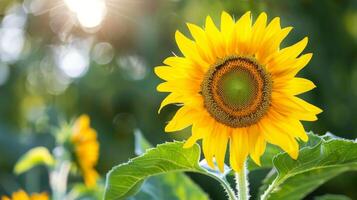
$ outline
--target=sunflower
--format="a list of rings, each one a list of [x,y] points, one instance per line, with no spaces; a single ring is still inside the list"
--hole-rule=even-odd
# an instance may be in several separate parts
[[[44,193],[35,193],[31,195],[28,195],[25,191],[21,190],[18,191],[13,193],[11,197],[4,196],[3,195],[1,199],[4,200],[47,200],[49,199],[48,194],[43,192]]]
[[[312,58],[312,53],[300,55],[306,46],[308,41],[306,37],[292,46],[280,49],[280,44],[292,29],[292,27],[282,28],[278,17],[267,23],[267,13],[261,13],[253,25],[250,11],[246,13],[237,21],[224,11],[221,16],[221,24],[219,30],[210,16],[207,17],[204,28],[188,23],[188,28],[192,36],[191,40],[177,30],[175,34],[176,41],[183,56],[171,56],[164,60],[165,65],[156,67],[155,72],[164,82],[158,85],[157,91],[171,93],[162,101],[159,111],[168,104],[177,104],[182,105],[170,122],[166,125],[165,132],[171,132],[180,130],[192,125],[192,134],[183,147],[191,147],[197,140],[202,139],[203,152],[208,164],[214,169],[214,159],[222,172],[228,143],[230,148],[230,165],[235,171],[240,172],[248,155],[260,166],[260,158],[264,152],[267,143],[277,145],[290,155],[293,159],[297,159],[299,147],[297,140],[308,141],[307,135],[300,121],[317,121],[316,115],[323,111],[295,96],[315,88],[314,84],[307,79],[294,77]]]
[[[92,187],[96,185],[97,180],[99,176],[97,172],[94,168],[98,161],[99,153],[99,144],[97,140],[97,134],[95,130],[90,127],[90,118],[86,115],[81,115],[75,122],[73,128],[73,132],[71,140],[74,147],[75,156],[80,169],[83,175],[85,183],[88,187]]]

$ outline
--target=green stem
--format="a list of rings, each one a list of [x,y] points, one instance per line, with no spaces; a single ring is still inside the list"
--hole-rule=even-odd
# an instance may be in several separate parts
[[[70,171],[71,163],[67,158],[66,160],[66,153],[67,153],[62,146],[55,148],[54,153],[56,159],[56,163],[54,167],[50,172],[50,188],[51,186],[53,200],[59,200],[66,199],[67,185],[68,176]]]
[[[276,185],[276,178],[269,186],[263,194],[260,199],[263,200],[267,200],[270,194]]]
[[[53,194],[53,199],[56,200],[64,199],[66,195],[67,185],[67,180],[70,167],[70,163],[68,162],[64,162],[60,164],[57,169],[56,169],[50,173],[50,181]]]
[[[243,169],[239,172],[235,173],[235,177],[236,183],[237,194],[238,200],[248,200],[249,198],[249,188],[248,175],[248,171],[246,167],[246,164],[244,164]]]

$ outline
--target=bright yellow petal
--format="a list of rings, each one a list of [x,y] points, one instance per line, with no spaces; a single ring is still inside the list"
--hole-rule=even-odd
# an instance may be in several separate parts
[[[207,162],[207,163],[210,167],[214,169],[215,167],[213,160],[214,153],[214,149],[213,146],[216,145],[216,144],[212,136],[213,136],[213,132],[215,131],[217,124],[216,122],[211,123],[213,124],[208,124],[207,131],[209,131],[210,132],[206,132],[204,137],[202,141],[202,147],[203,153]]]
[[[264,39],[265,27],[266,29],[267,16],[265,12],[264,12],[260,14],[253,26],[252,29],[251,46],[250,50],[251,50],[250,54],[256,54],[254,53],[261,47],[263,39]]]
[[[236,53],[239,55],[246,55],[248,54],[250,50],[250,46],[249,42],[251,37],[252,26],[251,13],[252,12],[248,11],[236,22],[236,28],[235,28],[237,40]]]
[[[199,80],[180,79],[178,80],[177,80],[165,82],[162,83],[157,86],[157,91],[162,92],[176,92],[180,94],[197,94],[201,89]]]
[[[177,111],[175,115],[165,128],[165,132],[172,132],[180,130],[185,128],[191,125],[199,116],[197,112],[191,108],[187,107],[188,106],[183,106]]]
[[[205,114],[202,114],[202,116],[192,124],[192,134],[186,142],[185,141],[184,148],[187,148],[192,147],[193,144],[197,142],[196,141],[205,137],[207,133],[209,133],[211,132],[213,128],[214,120],[209,116],[205,116]]]
[[[214,134],[215,134],[214,139],[216,145],[212,147],[215,149],[215,155],[216,161],[219,169],[223,174],[224,170],[224,162],[227,148],[229,136],[230,134],[230,127],[225,127],[225,125],[220,125],[220,126],[216,131]]]
[[[171,104],[178,103],[182,103],[182,99],[181,97],[180,99],[181,95],[177,95],[176,93],[170,93],[161,103],[160,107],[158,111],[159,114],[161,110],[164,106]]]
[[[296,159],[297,159],[299,151],[299,146],[297,142],[293,137],[286,133],[286,131],[273,121],[267,116],[266,116],[260,121],[259,125],[262,129],[264,136],[269,143],[276,145],[283,149],[284,151],[288,153],[291,158]]]
[[[226,12],[222,12],[221,17],[221,32],[223,37],[225,49],[225,53],[228,55],[230,55],[234,52],[235,36],[233,35],[235,27],[235,23],[232,17]]]
[[[214,50],[209,46],[209,42],[207,38],[206,34],[204,30],[198,26],[190,23],[187,24],[187,25],[191,34],[195,41],[197,45],[197,47],[202,58],[206,60],[206,62],[212,64],[216,62],[214,54]],[[207,69],[209,66],[208,64]]]
[[[308,137],[304,128],[299,120],[286,116],[282,115],[277,112],[273,110],[270,110],[270,120],[274,121],[275,123],[280,125],[287,133],[296,138],[298,138],[305,142],[308,140]]]
[[[294,78],[290,80],[281,80],[283,81],[275,80],[274,83],[274,89],[275,87],[277,91],[285,93],[285,94],[293,96],[294,95],[298,95],[306,92],[311,90],[316,87],[314,83],[311,81],[307,79],[301,78]]]
[[[310,112],[314,113],[315,114],[319,114],[323,111],[321,109],[301,99],[297,97],[292,97],[292,100],[300,106],[303,107]]]
[[[231,135],[230,152],[230,162],[232,167],[236,172],[240,172],[242,169],[244,165],[244,163],[248,155],[248,139],[247,132],[246,128],[237,128],[239,129],[234,129]]]
[[[189,39],[185,36],[179,31],[176,31],[175,36],[177,45],[184,56],[192,59],[197,65],[203,69],[208,65],[200,56],[198,52],[197,51],[196,45],[193,41]]]
[[[270,55],[274,53],[277,49],[272,48],[274,47],[270,47],[275,42],[272,40],[276,39],[274,37],[278,36],[280,32],[281,34],[280,18],[276,17],[268,24],[265,30],[263,38],[261,42],[261,48],[257,49],[257,51],[255,54],[255,55],[258,60],[262,65],[266,65],[267,62]]]
[[[272,92],[272,105],[271,109],[274,109],[280,113],[287,116],[291,116],[293,118],[300,120],[309,121],[313,121],[317,120],[317,119],[316,115],[320,113],[322,111],[314,108],[314,110],[310,110],[297,102],[294,97],[289,97],[285,95],[282,95],[276,92]]]
[[[206,18],[205,29],[208,40],[212,50],[214,50],[215,54],[214,53],[214,58],[222,58],[225,56],[225,52],[223,44],[223,40],[221,32],[218,29],[210,16],[207,16]]]
[[[260,160],[260,158],[263,154],[265,150],[266,144],[264,137],[262,134],[262,132],[257,125],[253,125],[248,128],[249,144],[250,156],[256,164],[261,165]]]
[[[167,81],[181,79],[186,78],[190,78],[190,74],[189,72],[188,74],[186,70],[175,67],[161,66],[157,66],[159,67],[155,67],[154,71],[156,75],[162,79]]]
[[[308,64],[311,59],[313,55],[312,53],[310,53],[302,55],[298,58],[297,58],[295,63],[291,66],[291,70],[287,71],[291,73],[288,73],[288,76],[289,74],[292,78],[293,77]]]

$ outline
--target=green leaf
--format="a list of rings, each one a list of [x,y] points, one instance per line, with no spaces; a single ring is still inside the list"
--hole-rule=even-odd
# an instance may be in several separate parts
[[[160,175],[172,172],[194,172],[204,174],[213,178],[220,182],[227,192],[230,198],[234,199],[234,193],[229,186],[225,179],[207,171],[199,165],[200,151],[199,145],[195,144],[190,148],[183,148],[184,142],[172,142],[159,145],[156,148],[150,149],[144,154],[131,160],[127,163],[122,164],[115,167],[107,174],[106,187],[104,199],[108,200],[117,199],[125,199],[137,193],[144,181],[146,179],[156,175]]]
[[[150,178],[146,181],[144,183],[140,190],[140,192],[129,199],[145,199],[149,200],[168,199],[176,200],[185,199],[192,199],[205,200],[209,198],[204,191],[186,175],[182,172],[178,172],[176,173],[170,173],[156,176]],[[139,155],[143,154],[146,150],[152,148],[152,146],[144,137],[139,129],[134,130],[135,142],[135,154]]]
[[[54,165],[55,160],[54,159],[46,147],[37,147],[30,150],[22,156],[20,158],[17,162],[14,169],[15,174],[19,175],[25,172],[38,165],[45,165],[50,167]]]
[[[183,142],[174,142],[172,143],[167,143],[157,146],[157,148],[151,149],[141,156],[137,157],[126,163],[113,168],[107,175],[107,182],[106,186],[105,199],[123,199],[135,194],[145,179],[151,176],[169,172],[191,171],[194,172],[204,172],[198,164],[200,153],[200,149],[197,144],[190,148],[183,148]]]
[[[357,170],[357,144],[353,141],[337,138],[330,135],[320,137],[309,133],[309,135],[311,142],[301,149],[297,160],[294,160],[289,157],[287,153],[283,153],[276,156],[273,160],[274,170],[265,180],[261,190],[267,189],[264,194],[262,199],[282,199],[286,200],[293,199],[301,199],[322,184],[334,177],[344,172],[352,170]]]
[[[346,196],[342,195],[331,194],[327,194],[322,196],[316,197],[315,196],[314,200],[352,200],[352,199]]]
[[[139,200],[143,199],[148,200],[164,200],[168,199],[173,200],[189,199],[202,200],[209,200],[208,196],[203,192],[201,188],[194,183],[191,179],[182,172],[176,173],[170,173],[157,176],[149,178],[143,185],[139,193],[132,197],[128,200]]]

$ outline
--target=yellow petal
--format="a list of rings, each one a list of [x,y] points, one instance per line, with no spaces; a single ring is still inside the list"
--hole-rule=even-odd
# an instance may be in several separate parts
[[[251,16],[251,12],[249,11],[248,10],[236,23],[236,30],[235,28],[237,39],[237,46],[236,53],[240,55],[245,55],[249,52],[250,48],[250,44],[249,43],[251,35],[252,28],[251,24],[252,24]]]
[[[318,109],[314,110],[316,112],[311,111],[306,107],[305,107],[293,99],[297,97],[288,97],[290,96],[280,94],[276,92],[272,92],[272,109],[274,109],[280,113],[284,115],[290,116],[293,118],[300,120],[309,121],[313,121],[317,120],[316,114],[320,113],[316,110]]]
[[[192,94],[192,95],[200,92],[201,88],[200,87],[201,82],[198,80],[182,79],[178,79],[180,80],[176,80],[165,82],[162,83],[157,86],[157,91],[162,92],[176,92],[180,94]]]
[[[193,57],[195,53],[194,50],[196,47],[195,48],[195,43],[182,34],[180,31],[176,31],[175,34],[175,36],[176,42],[180,50],[185,57]]]
[[[275,80],[274,84],[274,88],[275,88],[279,91],[289,95],[298,95],[306,92],[311,90],[316,87],[314,83],[311,81],[307,79],[301,78],[294,78],[292,79],[287,81],[285,80],[279,82],[279,80]]]
[[[219,169],[223,174],[224,170],[224,164],[226,152],[227,147],[228,143],[230,127],[226,127],[223,125],[221,125],[216,131],[214,139],[215,143],[215,146],[212,147],[215,149],[215,155],[216,161]]]
[[[297,97],[292,97],[293,101],[302,107],[303,107],[310,112],[315,113],[313,114],[318,114],[322,112],[323,111],[319,108],[301,99]]]
[[[232,168],[237,172],[239,172],[242,170],[245,161],[249,152],[248,151],[248,137],[246,128],[241,128],[237,129],[234,129],[231,135],[230,152],[230,160]]]
[[[273,48],[269,48],[270,45],[272,44],[273,38],[281,32],[280,22],[280,18],[276,17],[268,24],[264,32],[263,37],[261,44],[261,48],[257,49],[256,56],[259,61],[262,65],[265,65],[267,62],[269,55],[276,51],[271,52]]]
[[[165,128],[165,132],[171,132],[180,130],[185,128],[189,126],[197,119],[198,115],[197,111],[194,111],[193,109],[186,106],[183,106],[177,111],[175,115]]]
[[[276,57],[274,59],[274,63],[282,63],[290,59],[296,58],[296,57],[300,55],[300,54],[305,48],[308,42],[308,38],[306,36],[305,38],[293,45],[285,48],[278,52]]]
[[[254,24],[252,28],[252,34],[251,43],[252,47],[251,49],[251,53],[255,53],[258,50],[262,43],[263,38],[264,40],[265,27],[266,29],[267,16],[265,12],[261,13]]]
[[[221,17],[221,32],[223,37],[225,49],[226,51],[224,52],[228,55],[232,54],[234,51],[235,37],[233,34],[235,23],[232,17],[226,12],[222,12]]]
[[[207,127],[210,131],[205,134],[205,136],[202,141],[202,147],[203,153],[207,162],[208,165],[213,169],[215,169],[215,166],[213,162],[214,150],[214,145],[216,145],[214,140],[213,139],[213,134],[212,134],[216,127],[216,123],[211,124],[213,125],[207,125],[210,127]]]
[[[291,136],[286,133],[286,130],[284,130],[277,124],[274,121],[270,120],[268,116],[266,116],[260,121],[259,126],[262,128],[264,136],[267,140],[270,143],[278,146],[288,153],[291,158],[296,159],[297,159],[299,151],[299,147],[297,141]]]
[[[180,32],[178,31],[176,31],[175,36],[176,42],[180,50],[184,56],[192,59],[197,65],[199,67],[203,69],[208,65],[200,56],[197,50],[196,45],[193,41],[189,39]]]
[[[253,125],[248,128],[249,144],[249,149],[250,155],[254,162],[260,166],[260,158],[263,153],[264,153],[265,149],[266,143],[262,134],[258,126],[254,125]]]
[[[223,58],[225,55],[225,53],[223,45],[223,40],[222,35],[214,23],[211,17],[207,15],[206,19],[205,28],[208,40],[211,47],[214,51],[215,52],[214,54],[215,58]]]
[[[270,119],[274,121],[275,123],[280,125],[286,132],[292,136],[293,136],[300,139],[305,142],[308,140],[308,137],[305,130],[300,121],[287,116],[282,115],[274,110],[271,110],[269,111],[271,119],[270,117]]]
[[[266,64],[267,60],[268,62],[270,58],[272,58],[275,52],[278,52],[281,42],[285,39],[292,29],[292,27],[288,27],[286,28],[277,30],[276,34],[272,35],[270,39],[266,41],[265,41],[264,45],[266,60],[263,61],[263,64]]]
[[[305,54],[296,59],[296,61],[294,65],[292,65],[291,73],[289,75],[293,77],[308,64],[311,59],[313,55],[312,53],[307,53],[309,54]]]
[[[204,138],[206,134],[208,134],[212,131],[213,127],[213,121],[211,117],[209,115],[208,117],[203,115],[200,119],[196,120],[192,125],[192,136],[185,142],[184,147],[184,148],[188,148],[192,146],[198,140]]]
[[[188,78],[189,79],[193,79],[195,78],[194,74],[198,72],[197,71],[193,69],[190,69],[190,71],[185,70],[187,69],[182,68],[165,66],[156,66],[154,70],[155,74],[161,78],[162,79],[167,81],[172,80]]]
[[[160,107],[158,111],[159,114],[163,107],[165,107],[167,105],[177,103],[182,103],[182,99],[179,98],[182,96],[175,93],[172,93],[168,95],[161,103]]]
[[[186,68],[189,67],[189,69],[193,67],[190,67],[194,65],[191,60],[184,57],[172,56],[167,58],[162,62],[165,64],[172,67],[182,68]]]
[[[214,50],[209,46],[209,43],[206,34],[204,30],[198,26],[190,23],[187,23],[188,28],[192,36],[196,42],[198,49],[202,58],[206,60],[208,63],[212,63],[216,62],[214,54]],[[209,67],[208,65],[207,68]]]

